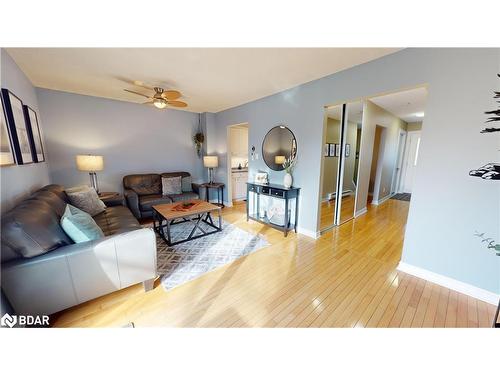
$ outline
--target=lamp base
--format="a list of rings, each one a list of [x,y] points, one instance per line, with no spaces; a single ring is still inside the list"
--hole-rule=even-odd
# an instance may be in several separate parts
[[[99,193],[99,189],[98,185],[97,174],[94,172],[89,172],[90,182],[91,187],[95,189],[97,193]]]

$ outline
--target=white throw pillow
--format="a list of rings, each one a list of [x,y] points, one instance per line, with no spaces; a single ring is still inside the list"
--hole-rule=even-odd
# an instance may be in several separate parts
[[[162,194],[165,195],[182,194],[182,178],[183,177],[180,176],[176,177],[162,177]]]
[[[97,193],[94,189],[87,186],[81,186],[83,187],[78,187],[67,189],[66,193],[72,205],[88,213],[89,215],[94,216],[102,212],[106,209],[106,205],[99,198]]]

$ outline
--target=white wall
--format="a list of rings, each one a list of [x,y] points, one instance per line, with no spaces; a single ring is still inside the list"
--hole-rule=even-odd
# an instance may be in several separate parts
[[[28,196],[34,191],[43,186],[49,184],[48,162],[19,165],[0,167],[1,190],[1,213],[8,211],[20,201]],[[32,108],[39,114],[39,107],[35,89],[29,80],[4,49],[0,49],[0,82],[2,88],[7,88],[22,100],[24,104],[28,105]],[[39,123],[43,138],[44,132],[44,119],[40,116],[38,116]]]
[[[226,163],[225,133],[228,125],[249,122],[250,147],[254,144],[259,153],[259,160],[250,161],[249,170],[250,178],[260,169],[269,171],[271,182],[282,182],[283,173],[270,171],[261,160],[261,143],[268,130],[278,124],[285,124],[296,134],[298,145],[298,161],[293,183],[301,188],[299,227],[310,235],[317,232],[318,224],[324,106],[332,104],[428,84],[425,125],[423,129],[419,160],[411,203],[403,254],[403,260],[408,263],[498,293],[500,289],[499,270],[500,258],[482,246],[473,235],[475,230],[481,230],[500,240],[500,214],[498,209],[499,189],[498,183],[468,176],[469,170],[498,159],[497,153],[500,134],[479,134],[485,119],[484,111],[496,105],[492,97],[493,90],[499,88],[497,75],[500,65],[500,49],[408,49],[256,101],[217,113],[215,119],[213,150],[221,156],[221,164]],[[224,168],[218,168],[218,179],[228,181]]]
[[[70,186],[81,184],[88,184],[88,173],[76,170],[75,159],[76,154],[96,154],[104,156],[104,170],[98,173],[99,184],[101,191],[122,191],[122,177],[128,174],[139,173],[155,173],[181,171],[191,172],[194,181],[205,180],[202,160],[196,154],[193,138],[198,129],[198,113],[169,109],[162,111],[150,106],[107,99],[43,89],[37,89],[41,115],[44,120],[51,180],[55,183]]]

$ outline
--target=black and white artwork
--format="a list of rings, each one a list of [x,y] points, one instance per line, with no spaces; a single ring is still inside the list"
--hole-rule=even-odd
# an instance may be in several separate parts
[[[492,162],[485,165],[477,169],[469,171],[469,176],[479,177],[486,180],[500,180],[500,163],[496,162]],[[487,118],[486,123],[490,123],[492,122],[496,123],[500,122],[500,107],[499,109],[484,112],[490,117]],[[480,132],[482,133],[490,133],[500,131],[500,124],[497,126],[487,127]],[[494,90],[494,97],[497,103],[500,103],[500,92]],[[500,74],[497,74],[498,78],[500,78]]]
[[[496,123],[500,122],[500,107],[498,109],[489,111],[486,111],[485,114],[489,116],[486,121],[487,125],[489,123]],[[492,124],[496,126],[487,127],[480,132],[482,133],[487,133],[496,132],[500,131],[500,123],[499,123],[497,127],[496,124]],[[500,103],[500,91],[494,91],[494,100],[495,98],[497,103]],[[500,78],[500,74],[497,74],[498,78]]]
[[[324,146],[324,157],[328,157],[330,156],[329,153],[329,145],[327,142]]]
[[[23,104],[19,98],[7,89],[2,89],[2,97],[4,102],[7,121],[12,138],[17,164],[29,164],[34,162],[31,147],[30,136],[30,132],[26,123],[24,115]]]
[[[345,153],[345,157],[349,157],[350,155],[350,144],[346,144]]]
[[[329,145],[329,156],[332,157],[336,156],[335,153],[335,144],[331,143]]]
[[[38,121],[38,118],[36,113],[33,109],[28,106],[24,105],[23,107],[25,119],[28,128],[30,132],[30,136],[32,152],[34,161],[38,163],[46,161],[45,159],[42,142],[42,138]]]
[[[6,166],[15,165],[15,160],[10,131],[8,127],[5,112],[3,108],[3,103],[0,102],[0,123],[1,127],[0,142],[1,142],[0,147],[0,166]]]
[[[335,144],[335,151],[334,156],[336,157],[340,157],[341,153],[341,145],[339,144]]]

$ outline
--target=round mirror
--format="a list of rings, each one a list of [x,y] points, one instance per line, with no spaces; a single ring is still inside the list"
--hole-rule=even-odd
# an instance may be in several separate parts
[[[262,153],[264,161],[269,168],[278,171],[284,170],[283,163],[290,158],[295,158],[297,151],[297,146],[296,139],[291,130],[284,126],[280,125],[273,128],[266,134],[262,147]]]

